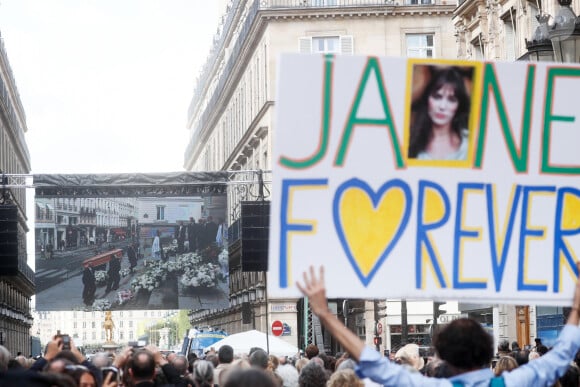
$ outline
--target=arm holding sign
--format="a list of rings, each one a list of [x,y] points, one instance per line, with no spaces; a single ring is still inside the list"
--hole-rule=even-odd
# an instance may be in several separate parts
[[[363,378],[367,377],[376,382],[389,386],[403,385],[408,386],[441,386],[450,387],[451,383],[444,379],[427,378],[418,373],[411,373],[399,365],[393,364],[386,358],[382,357],[379,353],[368,347],[352,332],[329,311],[327,304],[326,291],[324,281],[324,271],[321,266],[318,278],[313,267],[310,267],[310,275],[304,272],[304,284],[296,284],[303,294],[308,297],[311,310],[320,320],[327,330],[359,364],[359,376]],[[365,368],[363,373],[360,369],[361,364]]]
[[[297,283],[297,286],[305,296],[309,297],[309,304],[327,330],[359,364],[356,372],[362,377],[367,377],[386,386],[451,386],[451,382],[458,382],[464,385],[486,385],[494,376],[489,366],[493,353],[493,343],[491,338],[478,322],[468,319],[459,319],[446,326],[435,339],[435,347],[440,357],[447,362],[455,376],[449,379],[440,379],[428,378],[416,373],[410,373],[401,366],[391,363],[377,352],[365,346],[363,342],[345,326],[328,310],[324,280],[324,272],[321,267],[318,277],[311,266],[309,274],[304,272],[304,284]],[[570,316],[553,349],[539,359],[533,361],[510,372],[504,372],[501,376],[504,380],[506,386],[518,386],[551,385],[564,374],[580,347],[580,284],[577,280]]]
[[[325,327],[331,334],[357,362],[358,362],[365,347],[364,343],[329,311],[328,306],[324,281],[324,270],[321,266],[319,278],[317,278],[313,267],[310,267],[310,279],[305,271],[304,276],[304,286],[297,282],[297,286],[304,295],[308,297],[309,305],[312,311],[320,320]]]

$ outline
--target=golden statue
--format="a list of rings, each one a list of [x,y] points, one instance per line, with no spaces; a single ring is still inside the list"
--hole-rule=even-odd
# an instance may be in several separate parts
[[[106,336],[106,342],[110,343],[113,342],[113,333],[115,326],[115,325],[112,318],[112,312],[110,311],[106,311],[105,314],[105,320],[103,324]]]

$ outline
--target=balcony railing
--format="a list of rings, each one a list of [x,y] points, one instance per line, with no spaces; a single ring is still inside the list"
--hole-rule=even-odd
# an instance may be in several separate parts
[[[419,1],[411,2],[413,1],[379,0],[263,0],[260,5],[260,9],[273,9],[308,8],[332,8],[367,7],[371,6],[374,7],[397,4],[402,5],[427,5],[436,4],[436,1],[424,0],[423,2]]]

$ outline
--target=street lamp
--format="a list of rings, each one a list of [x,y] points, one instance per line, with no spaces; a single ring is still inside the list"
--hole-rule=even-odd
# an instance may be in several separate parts
[[[580,62],[580,20],[575,14],[570,5],[572,0],[557,0],[561,7],[555,18],[554,24],[550,31],[549,37],[553,44],[555,59],[560,62],[569,63],[576,63]]]
[[[520,59],[534,61],[554,61],[568,63],[580,63],[580,19],[574,12],[570,6],[572,0],[557,0],[561,7],[553,20],[553,24],[548,23],[551,17],[549,14],[542,13],[536,17],[539,23],[539,25],[530,41],[526,40],[527,53],[523,55]]]
[[[527,52],[520,60],[525,60],[537,62],[546,61],[554,61],[554,50],[550,39],[548,22],[551,16],[548,14],[543,13],[536,16],[540,26],[537,27],[531,40],[525,40]]]

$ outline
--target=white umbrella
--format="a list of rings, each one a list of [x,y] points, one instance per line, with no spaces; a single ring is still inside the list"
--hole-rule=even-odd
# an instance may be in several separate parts
[[[266,351],[268,351],[266,339],[266,334],[255,330],[244,332],[231,335],[205,348],[205,351],[209,350],[213,347],[217,352],[222,345],[228,345],[232,347],[234,351],[234,354],[249,354],[251,348],[258,347]],[[298,348],[277,337],[268,334],[269,346],[269,354],[277,356],[293,356],[300,352]]]

